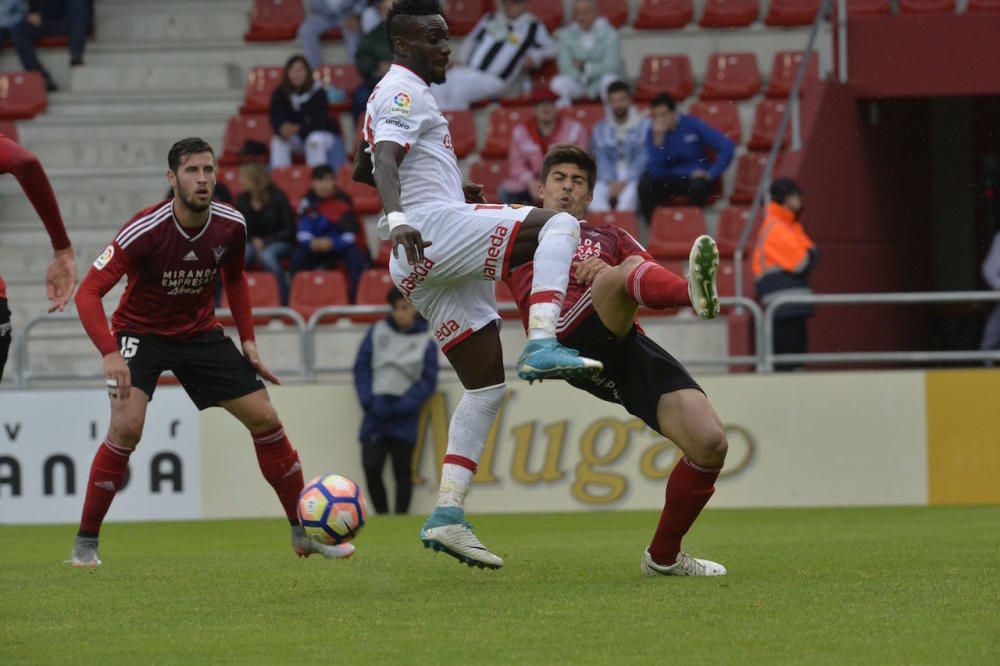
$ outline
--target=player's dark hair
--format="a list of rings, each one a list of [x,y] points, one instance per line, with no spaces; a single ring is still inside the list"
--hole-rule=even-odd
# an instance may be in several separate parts
[[[671,111],[676,111],[676,102],[672,95],[668,93],[660,93],[653,98],[651,102],[651,109],[660,106],[666,106]]]
[[[404,36],[408,21],[393,21],[398,17],[407,17],[430,16],[444,14],[438,0],[397,0],[390,9],[385,20],[386,33],[390,48],[395,53],[394,37]]]
[[[626,82],[620,80],[616,80],[609,85],[606,92],[607,96],[609,96],[613,93],[618,92],[625,92],[631,95],[631,90],[629,86]]]
[[[290,57],[286,62],[283,72],[283,77],[280,86],[283,91],[287,94],[291,94],[295,92],[307,92],[313,88],[314,84],[314,77],[312,69],[304,56],[299,53]],[[289,71],[296,62],[300,62],[305,66],[307,73],[306,78],[301,87],[297,87],[292,84],[289,75]]]
[[[388,290],[386,297],[386,301],[391,307],[395,307],[395,306],[400,300],[404,300],[403,294],[394,286]]]
[[[596,183],[596,162],[590,154],[577,146],[568,144],[560,144],[551,148],[544,158],[541,170],[541,183],[545,183],[552,168],[560,164],[574,164],[583,170],[587,175],[589,190],[592,194]]]
[[[168,156],[168,166],[170,170],[175,173],[186,157],[190,155],[207,152],[212,154],[214,159],[214,152],[210,144],[200,138],[192,137],[175,142],[169,151]]]
[[[319,180],[329,175],[334,175],[333,169],[329,166],[324,164],[314,167],[311,173],[311,180]]]

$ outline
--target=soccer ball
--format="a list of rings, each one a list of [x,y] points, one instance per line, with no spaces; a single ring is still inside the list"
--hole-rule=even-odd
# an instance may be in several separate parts
[[[299,498],[298,507],[298,516],[307,534],[312,538],[323,543],[334,545],[343,543],[353,539],[366,521],[366,510],[364,498],[357,484],[347,477],[336,475],[326,475],[314,478],[306,484]]]

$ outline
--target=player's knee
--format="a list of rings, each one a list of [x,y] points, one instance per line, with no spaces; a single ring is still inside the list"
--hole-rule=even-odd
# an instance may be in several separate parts
[[[133,449],[137,446],[141,438],[144,425],[144,419],[140,418],[122,418],[111,424],[109,429],[108,438],[116,445],[122,448]]]
[[[714,425],[698,435],[695,448],[696,454],[687,456],[694,464],[711,469],[722,467],[728,451],[728,442],[723,428],[719,425]]]
[[[565,212],[558,212],[549,218],[542,227],[539,233],[539,241],[549,234],[558,235],[568,235],[579,241],[580,235],[580,224],[577,218]]]
[[[274,407],[269,402],[247,418],[245,424],[248,429],[251,433],[258,433],[274,429],[281,425],[280,419]]]

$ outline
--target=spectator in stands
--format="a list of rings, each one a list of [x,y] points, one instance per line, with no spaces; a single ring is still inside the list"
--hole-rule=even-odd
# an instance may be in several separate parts
[[[623,73],[619,35],[615,27],[598,13],[597,0],[576,0],[573,23],[559,31],[558,38],[559,47],[558,58],[559,74],[551,81],[551,88],[559,97],[558,107],[562,108],[570,106],[573,100],[586,97],[591,100],[603,97],[608,86],[622,77]]]
[[[313,169],[311,176],[312,187],[300,204],[296,237],[297,245],[293,253],[292,264],[293,272],[323,268],[332,269],[342,266],[347,270],[350,302],[355,302],[358,284],[362,273],[369,265],[369,258],[366,251],[359,246],[358,241],[364,236],[359,234],[360,223],[353,209],[353,204],[349,196],[338,188],[333,171],[328,166],[322,165]]]
[[[638,190],[641,213],[648,224],[655,207],[679,195],[686,196],[692,205],[704,206],[713,187],[733,159],[734,143],[721,132],[693,116],[679,114],[675,100],[668,94],[660,94],[653,99],[651,105],[652,121],[646,138],[647,158],[644,172],[640,180]],[[714,154],[714,159],[710,159],[709,150]]]
[[[394,56],[388,37],[384,20],[393,4],[393,0],[378,0],[376,15],[380,20],[360,38],[355,60],[356,65],[363,82],[354,92],[352,100],[352,117],[356,119],[363,114],[369,97],[374,87],[390,67]]]
[[[1000,231],[995,236],[989,251],[981,267],[982,276],[991,289],[1000,291]],[[998,304],[987,320],[984,329],[981,344],[981,350],[1000,350],[1000,304]]]
[[[391,455],[393,472],[396,481],[395,514],[407,514],[412,493],[412,459],[416,441],[418,420],[421,407],[436,389],[438,370],[438,350],[428,334],[428,325],[397,289],[392,288],[386,297],[392,311],[385,319],[374,324],[367,333],[358,352],[354,366],[354,382],[359,401],[364,411],[359,437],[362,445],[362,461],[369,491],[376,513],[388,514],[388,502],[382,474],[387,455]]]
[[[595,125],[592,135],[591,148],[597,163],[597,178],[590,210],[600,212],[612,210],[623,211],[635,211],[638,201],[638,183],[644,169],[647,154],[646,140],[650,127],[650,120],[634,106],[628,83],[619,80],[611,84],[607,90],[606,118]]]
[[[788,178],[778,178],[771,184],[770,191],[771,201],[768,205],[766,217],[758,234],[752,257],[752,269],[759,299],[765,307],[778,295],[791,293],[804,294],[811,293],[809,282],[810,273],[818,261],[818,250],[806,233],[800,220],[804,208],[802,191],[794,181]],[[787,353],[794,354],[805,353],[808,345],[806,320],[814,314],[813,306],[805,304],[790,304],[779,308],[775,315],[773,342],[773,352],[777,354]],[[775,370],[784,371],[799,369],[803,364],[784,363],[775,365]]]
[[[52,92],[59,90],[51,76],[38,59],[34,44],[35,38],[35,31],[41,26],[41,17],[39,13],[31,8],[26,0],[0,0],[0,51],[4,42],[9,36],[24,70],[38,72],[43,76],[47,91]]]
[[[523,70],[534,70],[557,55],[556,44],[543,23],[527,10],[527,0],[502,0],[502,11],[486,14],[463,41],[457,57],[452,56],[445,83],[431,86],[432,92],[441,110],[467,110],[473,103],[502,97],[515,91],[514,86]]]
[[[289,289],[287,277],[283,263],[290,260],[295,236],[295,220],[287,197],[271,180],[263,164],[257,163],[246,163],[239,168],[239,178],[243,190],[236,199],[236,208],[245,216],[247,231],[246,262],[248,268],[256,264],[274,275],[278,283],[282,304],[287,306]]]
[[[320,82],[316,81],[306,59],[300,55],[294,55],[287,61],[282,82],[271,96],[269,116],[274,133],[271,142],[271,168],[291,165],[293,152],[304,153],[307,166],[329,165],[337,169],[345,160],[343,142],[339,135],[339,128],[330,118],[327,96]]]
[[[573,118],[561,117],[555,106],[555,94],[547,90],[539,91],[533,119],[515,126],[512,131],[508,160],[508,177],[500,187],[501,200],[508,204],[533,204],[538,200],[542,162],[550,147],[557,144],[570,144],[585,148],[588,141],[586,128]]]
[[[332,29],[337,29],[341,31],[348,59],[353,63],[361,33],[360,17],[368,4],[368,0],[308,0],[307,7],[308,13],[298,30],[298,35],[309,66],[314,70],[323,65],[321,41],[323,34]]]

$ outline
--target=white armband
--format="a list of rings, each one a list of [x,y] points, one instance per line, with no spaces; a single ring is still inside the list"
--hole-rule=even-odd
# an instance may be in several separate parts
[[[396,227],[408,224],[406,216],[404,212],[397,211],[388,213],[386,216],[390,234]]]

